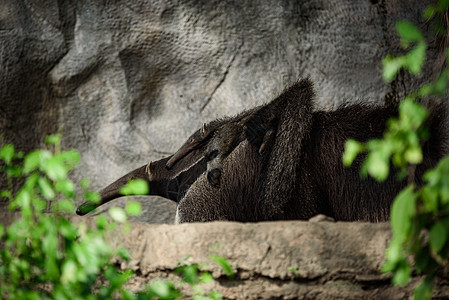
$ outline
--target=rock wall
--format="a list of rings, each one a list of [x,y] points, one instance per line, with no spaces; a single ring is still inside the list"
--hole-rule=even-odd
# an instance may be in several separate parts
[[[424,76],[413,81],[405,72],[392,84],[385,84],[381,77],[381,59],[388,53],[401,52],[394,27],[395,21],[406,18],[425,28],[420,12],[432,1],[405,0],[385,1],[316,0],[300,1],[193,1],[181,0],[127,1],[1,0],[0,5],[0,130],[3,141],[13,143],[20,149],[28,151],[43,144],[43,138],[50,133],[63,132],[63,148],[76,148],[82,153],[83,162],[72,178],[90,177],[93,189],[99,189],[125,173],[147,162],[168,155],[180,146],[186,137],[203,123],[224,115],[234,114],[246,108],[269,101],[287,85],[307,75],[316,83],[317,106],[330,109],[345,101],[364,100],[378,102],[386,98],[401,96],[424,79],[430,77],[440,64],[436,47],[432,44],[429,49],[430,57]]]
[[[205,286],[206,290],[215,290],[221,292],[225,299],[411,299],[413,290],[420,278],[415,275],[407,286],[399,287],[394,286],[390,283],[391,275],[379,273],[384,260],[384,254],[390,240],[389,224],[314,222],[288,221],[290,222],[237,223],[227,222],[197,223],[177,225],[155,225],[134,223],[130,233],[114,232],[108,242],[115,246],[122,245],[130,249],[131,261],[121,266],[133,269],[136,274],[131,282],[130,287],[135,290],[141,289],[148,283],[161,278],[177,282],[180,278],[172,273],[178,262],[182,262],[186,256],[188,262],[205,263],[205,269],[211,271],[216,280],[214,284]],[[212,263],[209,257],[214,254],[220,255],[228,259],[236,273],[235,280],[228,279],[218,265]],[[443,299],[449,297],[449,274],[447,269],[442,277],[438,279],[434,294],[435,299]],[[297,273],[291,271],[291,267],[297,268]]]
[[[430,44],[428,61],[423,75],[415,80],[404,72],[391,84],[384,83],[381,77],[381,59],[388,53],[401,53],[394,27],[396,20],[407,19],[425,28],[420,12],[433,1],[406,0],[322,1],[318,0],[296,1],[259,0],[243,1],[195,0],[131,1],[0,0],[0,132],[3,142],[13,143],[25,152],[43,145],[43,137],[56,132],[63,132],[63,148],[75,148],[81,152],[83,159],[80,168],[71,175],[76,181],[83,177],[90,177],[93,189],[99,189],[130,170],[171,153],[181,145],[186,137],[204,122],[269,101],[287,85],[307,75],[315,82],[318,107],[331,109],[346,101],[379,101],[400,97],[434,74],[442,64],[436,45]],[[237,271],[237,282],[222,278],[218,269],[210,267],[219,281],[215,287],[230,299],[273,299],[282,296],[286,299],[373,298],[404,299],[409,297],[414,284],[401,288],[390,286],[388,276],[378,274],[389,237],[388,224],[286,222],[247,224],[217,222],[208,224],[189,224],[176,226],[136,224],[130,234],[110,236],[112,244],[124,243],[130,247],[133,259],[130,266],[137,271],[134,283],[137,288],[156,277],[167,277],[177,261],[189,253],[195,261],[207,261],[211,249],[228,258]],[[152,222],[163,213],[175,209],[171,203],[157,212],[152,198],[143,197],[144,209],[155,212],[156,217],[146,217],[143,221]],[[435,296],[449,297],[447,281],[442,280]],[[287,269],[296,266],[299,272],[295,275]],[[156,221],[163,223],[170,219],[170,215]],[[0,178],[0,188],[6,185],[4,178]]]
[[[211,271],[215,281],[211,284],[201,285],[207,291],[219,291],[227,299],[411,299],[415,287],[421,278],[415,274],[407,285],[400,287],[390,284],[391,274],[381,274],[380,269],[384,261],[384,254],[391,238],[389,223],[335,222],[321,221],[326,218],[313,218],[309,221],[294,221],[249,223],[223,222],[195,223],[176,225],[159,225],[134,222],[129,233],[118,227],[105,239],[113,247],[125,246],[129,251],[131,259],[127,262],[119,260],[114,261],[122,268],[130,268],[135,272],[127,287],[133,291],[143,290],[147,284],[159,279],[172,281],[188,295],[193,290],[181,285],[179,275],[173,272],[180,262],[201,263],[203,270]],[[449,299],[449,265],[438,275],[432,299]],[[229,279],[220,267],[210,259],[211,255],[219,255],[226,258],[235,272],[235,279]],[[0,224],[9,225],[19,215],[0,209]],[[84,222],[95,228],[94,218],[89,217],[72,217],[71,220],[76,223]]]

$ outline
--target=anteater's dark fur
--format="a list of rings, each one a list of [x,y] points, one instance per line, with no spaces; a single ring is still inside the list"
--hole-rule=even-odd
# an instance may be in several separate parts
[[[268,104],[220,121],[220,127],[229,124],[242,126],[244,136],[230,136],[235,132],[242,134],[241,130],[223,131],[231,133],[213,135],[181,158],[172,170],[165,170],[166,158],[151,164],[149,174],[145,175],[150,184],[150,192],[178,201],[178,222],[222,220],[247,221],[307,219],[317,214],[325,214],[339,220],[351,221],[362,220],[375,222],[388,220],[391,203],[398,192],[405,186],[406,182],[397,180],[393,169],[385,182],[379,183],[370,178],[360,179],[360,168],[364,157],[358,157],[350,168],[345,168],[341,162],[345,141],[350,138],[362,141],[382,137],[388,119],[397,115],[397,107],[362,104],[348,104],[334,111],[313,111],[313,90],[310,80],[301,80]],[[448,153],[447,104],[429,104],[430,115],[427,122],[431,138],[423,143],[424,162],[416,167],[414,176],[416,185],[420,187],[422,176],[426,169],[434,167],[441,158]],[[225,141],[217,141],[213,139],[227,139],[240,141],[230,149],[222,149],[226,155],[220,156],[220,187],[210,183],[207,177],[206,155],[213,145],[230,145]],[[105,189],[109,193],[123,184],[120,180]],[[142,176],[141,168],[128,174]]]

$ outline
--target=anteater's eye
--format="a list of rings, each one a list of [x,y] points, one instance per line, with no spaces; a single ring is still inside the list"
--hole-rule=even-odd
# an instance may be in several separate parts
[[[214,150],[210,152],[205,154],[206,159],[209,161],[213,159],[218,156],[218,150]]]

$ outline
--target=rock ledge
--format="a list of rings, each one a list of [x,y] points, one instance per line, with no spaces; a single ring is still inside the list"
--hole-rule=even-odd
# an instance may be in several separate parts
[[[186,256],[190,262],[206,263],[204,268],[212,272],[217,281],[209,287],[220,292],[227,299],[407,299],[413,295],[413,289],[419,281],[419,277],[414,277],[408,286],[401,287],[391,286],[390,275],[378,272],[384,261],[384,253],[391,236],[389,224],[351,223],[285,221],[283,222],[244,223],[225,222],[197,223],[177,225],[157,225],[134,223],[131,231],[125,234],[119,230],[110,237],[109,241],[114,247],[122,245],[129,249],[131,257],[130,262],[121,264],[134,270],[136,275],[133,279],[132,288],[139,289],[156,278],[177,279],[171,272]],[[228,279],[217,265],[211,263],[209,258],[213,253],[227,258],[236,272],[236,279],[232,280]],[[449,276],[439,279],[433,297],[442,298],[449,297]],[[76,218],[77,221],[86,219]]]

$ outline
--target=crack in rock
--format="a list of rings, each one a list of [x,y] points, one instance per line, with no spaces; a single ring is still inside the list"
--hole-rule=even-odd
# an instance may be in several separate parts
[[[217,84],[213,91],[212,92],[206,100],[202,107],[201,106],[200,112],[204,112],[203,111],[210,102],[214,96],[216,92],[221,86],[224,82],[225,81],[230,69],[242,47],[243,47],[243,41],[242,41],[235,52],[227,66],[225,71],[221,79]]]

